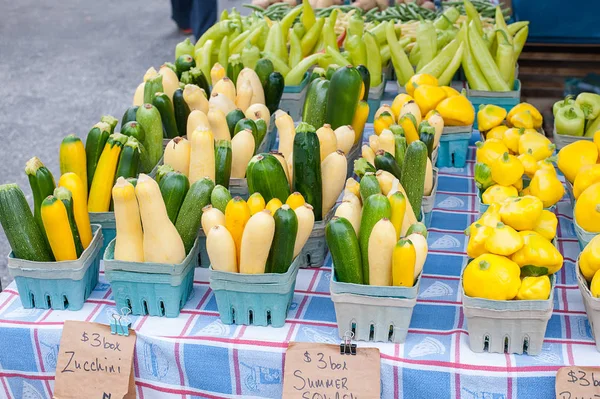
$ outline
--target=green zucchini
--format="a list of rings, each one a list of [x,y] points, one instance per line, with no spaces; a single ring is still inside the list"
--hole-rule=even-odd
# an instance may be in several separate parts
[[[255,144],[255,150],[261,144],[258,140],[258,130],[255,121],[249,118],[243,118],[237,122],[235,127],[233,136],[232,137],[234,136],[241,131],[247,129],[251,130],[254,138]]]
[[[284,78],[281,73],[276,71],[271,73],[268,77],[266,86],[264,90],[265,98],[265,104],[269,110],[271,116],[279,107],[280,101],[284,91],[285,85]]]
[[[422,121],[419,126],[418,132],[420,141],[422,141],[426,146],[429,158],[431,159],[432,155],[434,142],[435,132],[435,128],[426,121]]]
[[[375,194],[370,196],[363,202],[363,206],[359,236],[359,242],[361,254],[363,275],[363,284],[369,284],[369,272],[368,249],[368,242],[373,228],[378,221],[384,218],[391,218],[391,206],[387,197],[382,194]]]
[[[128,137],[127,141],[122,147],[115,175],[115,182],[118,177],[122,177],[127,178],[136,177],[138,173],[138,169],[140,162],[140,158],[141,152],[138,140],[133,137]]]
[[[54,197],[63,202],[64,205],[67,212],[67,215],[76,251],[77,257],[81,256],[84,249],[82,244],[76,223],[74,213],[73,206],[72,193],[67,189],[63,187],[59,187],[54,190]]]
[[[95,171],[102,152],[110,134],[110,126],[104,122],[99,122],[91,129],[87,136],[85,146],[86,154],[87,176],[87,183],[88,187],[91,187]],[[42,197],[42,201],[46,197]],[[41,207],[41,200],[40,205]]]
[[[158,110],[160,114],[161,120],[166,138],[173,138],[179,136],[177,124],[174,113],[173,104],[167,94],[163,93],[157,93],[153,100],[153,104]]]
[[[210,198],[210,202],[212,206],[220,210],[224,213],[227,205],[232,198],[230,193],[228,189],[221,185],[216,185],[212,191]]]
[[[365,88],[364,93],[361,99],[363,101],[368,101],[368,97],[370,88],[370,83],[371,79],[370,77],[370,73],[366,66],[362,65],[358,65],[356,68],[360,74],[363,83]]]
[[[114,117],[110,115],[104,115],[100,118],[100,122],[102,122],[107,123],[110,127],[110,134],[114,134],[114,130],[118,123],[118,120]]]
[[[323,68],[319,67],[315,67],[312,71],[309,80],[309,82],[311,82],[318,78],[325,78],[326,76],[326,72]]]
[[[229,188],[229,184],[231,172],[232,160],[232,149],[230,140],[216,140],[215,145],[215,184],[220,185],[226,188]]]
[[[136,139],[140,142],[143,142],[145,139],[145,132],[141,124],[134,120],[126,123],[125,125],[121,127],[121,133],[127,136],[132,137]]]
[[[402,174],[401,185],[405,190],[409,201],[417,219],[420,220],[421,216],[421,206],[424,188],[424,183],[426,171],[428,153],[426,145],[420,141],[413,141],[407,148],[402,170],[406,172]]]
[[[274,213],[275,227],[275,231],[268,259],[265,268],[265,273],[286,273],[293,262],[293,256],[296,237],[298,226],[298,221],[295,211],[285,204]]]
[[[398,135],[402,137],[405,137],[405,134],[404,130],[401,125],[395,124],[391,124],[388,129],[395,135]]]
[[[49,262],[54,260],[52,253],[31,211],[23,193],[17,184],[8,184],[0,185],[0,221],[11,249],[15,258],[32,261]]]
[[[226,115],[226,119],[230,133],[231,137],[233,137],[234,136],[236,124],[241,120],[245,118],[245,114],[244,113],[241,109],[237,108],[237,109],[231,111]]]
[[[161,116],[157,108],[148,103],[140,106],[136,114],[136,119],[138,123],[140,123],[145,132],[145,139],[142,143],[148,154],[149,162],[152,166],[156,165],[163,155],[163,148],[162,144],[163,140],[163,128],[161,120]]]
[[[354,173],[360,178],[362,178],[365,174],[369,172],[374,174],[376,171],[375,167],[364,158],[360,158],[354,161]]]
[[[196,85],[205,91],[207,98],[210,98],[211,90],[207,78],[199,67],[192,67],[189,71],[183,72],[180,79],[180,83],[187,84],[192,84]]]
[[[277,198],[283,203],[285,203],[290,194],[290,189],[285,172],[281,164],[276,157],[270,154],[263,153],[253,157],[248,166],[247,173],[248,191],[250,196],[256,192],[260,193],[267,204],[272,198]]]
[[[274,70],[273,63],[267,58],[262,58],[257,61],[254,70],[258,76],[261,83],[263,89],[266,89],[269,76]]]
[[[340,67],[338,64],[330,64],[327,68],[325,74],[325,78],[330,81],[333,75]]]
[[[300,192],[305,199],[306,202],[313,206],[315,216],[315,220],[319,221],[322,217],[322,183],[320,153],[320,143],[314,127],[302,121],[296,129],[293,146],[293,177],[294,191]]]
[[[330,251],[333,262],[335,274],[338,281],[346,283],[363,284],[363,272],[361,262],[361,254],[358,239],[354,229],[349,221],[345,218],[334,216],[327,225],[325,231],[327,245]]]
[[[313,126],[322,127],[326,122],[328,95],[330,84],[329,80],[322,78],[318,78],[310,83],[303,106],[302,117],[303,121]]]
[[[178,136],[184,136],[188,133],[186,132],[187,126],[187,120],[190,113],[190,109],[183,97],[183,89],[176,89],[173,94],[173,101],[172,99],[175,120],[177,128]]]
[[[383,150],[379,150],[376,154],[375,161],[375,166],[377,170],[384,170],[390,173],[400,180],[401,179],[402,171],[398,165],[394,156],[387,152]]]
[[[409,227],[407,231],[406,236],[408,236],[414,233],[423,235],[426,239],[428,236],[428,232],[426,227],[423,223],[419,222],[413,224]]]
[[[164,90],[162,82],[163,77],[160,73],[145,82],[144,91],[144,104],[152,104],[156,93],[161,92],[161,94]]]
[[[343,66],[334,73],[330,81],[327,108],[326,120],[334,130],[341,126],[348,125],[352,125],[354,114],[358,103],[362,82],[361,74],[354,68],[350,66]]]
[[[159,185],[162,197],[170,220],[175,224],[177,219],[178,214],[190,187],[188,178],[183,174],[179,172],[171,172],[164,176],[160,181]]]
[[[215,186],[212,179],[204,178],[197,181],[191,185],[180,207],[175,226],[184,244],[184,246],[187,254],[190,251],[201,228],[202,208],[210,203],[211,194]]]
[[[195,60],[194,59],[191,55],[185,54],[178,57],[175,63],[176,73],[178,78],[180,78],[182,73],[188,71],[192,68],[196,66]]]
[[[125,112],[122,117],[121,124],[121,130],[128,122],[135,121],[136,121],[136,113],[139,107],[140,106],[133,106],[128,108]]]
[[[174,168],[171,165],[165,164],[158,166],[156,174],[155,179],[155,181],[159,184],[163,177],[170,173],[175,172]]]
[[[383,193],[382,192],[380,186],[375,174],[371,172],[366,172],[360,181],[359,188],[360,195],[363,203],[372,195],[379,194]]]
[[[258,119],[254,121],[257,128],[257,132],[255,150],[255,154],[259,149],[262,144],[265,137],[267,133],[267,124],[264,120],[259,118],[260,119]]]
[[[407,142],[405,137],[401,135],[394,133],[395,147],[395,157],[396,163],[402,172],[402,168],[405,156],[407,146]]]
[[[234,84],[237,88],[237,79],[239,74],[244,67],[241,58],[240,54],[234,54],[229,57],[226,76],[231,79]]]

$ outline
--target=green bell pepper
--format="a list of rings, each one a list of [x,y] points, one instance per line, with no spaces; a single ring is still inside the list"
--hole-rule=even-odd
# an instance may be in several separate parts
[[[553,104],[553,115],[557,115],[558,111],[562,108],[565,107],[572,106],[575,104],[575,100],[574,100],[571,95],[567,96],[562,100],[558,101]]]
[[[589,93],[585,92],[579,94],[576,98],[575,103],[579,105],[585,116],[586,120],[593,120],[597,118],[600,113],[600,95],[593,93]]]
[[[585,117],[584,113],[579,106],[572,106],[570,107],[564,107],[559,110],[557,115],[555,115],[555,123],[556,133],[565,135],[578,136],[584,136]]]

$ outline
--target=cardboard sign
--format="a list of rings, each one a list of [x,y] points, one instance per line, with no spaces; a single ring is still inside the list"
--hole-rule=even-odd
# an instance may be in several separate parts
[[[558,370],[556,378],[555,392],[558,399],[600,399],[600,368],[586,367],[571,366],[569,367],[563,367]]]
[[[136,337],[135,332],[131,331],[129,336],[112,335],[109,326],[95,323],[75,321],[65,321],[59,351],[56,373],[54,399],[77,399],[81,398],[98,399],[127,399],[136,398],[133,365],[133,360]]]
[[[286,352],[284,378],[283,398],[320,399],[379,399],[381,387],[380,378],[380,353],[378,348],[357,348],[357,355],[341,355],[339,345],[291,342]]]

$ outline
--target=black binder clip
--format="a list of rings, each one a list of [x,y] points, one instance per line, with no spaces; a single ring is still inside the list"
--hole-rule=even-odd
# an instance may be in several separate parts
[[[354,337],[354,333],[351,331],[346,331],[346,332],[343,337],[343,341],[340,345],[340,354],[343,355],[356,355],[356,348],[357,348],[356,344],[352,344],[352,338]]]

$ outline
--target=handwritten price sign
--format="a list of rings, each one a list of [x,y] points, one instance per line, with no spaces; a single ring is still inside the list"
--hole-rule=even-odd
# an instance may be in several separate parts
[[[339,346],[335,345],[308,343],[298,343],[292,342],[289,346],[286,354],[283,395],[284,398],[321,399],[351,399],[380,398],[380,354],[378,348],[358,348],[356,356],[346,355],[341,355]]]
[[[582,367],[572,366],[562,368],[557,372],[555,389],[557,399],[600,399],[600,368]]]
[[[135,390],[133,370],[133,355],[137,336],[133,332],[128,336],[112,335],[109,326],[95,323],[75,321],[66,321],[64,325],[56,371],[56,377],[54,397],[58,399],[83,398],[114,399],[135,398]]]

